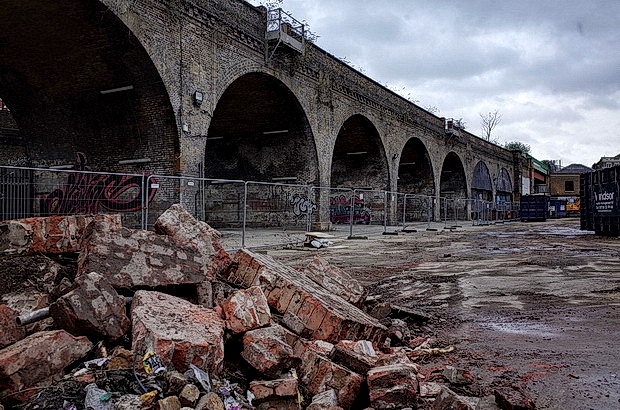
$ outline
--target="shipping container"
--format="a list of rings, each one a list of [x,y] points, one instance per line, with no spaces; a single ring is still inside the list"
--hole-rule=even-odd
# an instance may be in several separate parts
[[[620,236],[620,166],[616,166],[581,175],[580,192],[580,209],[581,229],[596,232],[596,234],[610,236]]]
[[[567,200],[550,199],[548,209],[548,218],[560,218],[568,216],[567,211]]]
[[[549,207],[549,197],[545,195],[525,195],[521,197],[520,206],[521,221],[546,221]]]

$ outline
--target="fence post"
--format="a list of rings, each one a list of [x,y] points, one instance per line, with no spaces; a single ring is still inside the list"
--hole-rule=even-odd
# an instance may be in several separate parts
[[[311,229],[312,223],[312,214],[313,212],[312,205],[308,206],[307,217],[307,221],[306,230],[308,233]],[[308,186],[308,200],[310,204],[314,203],[315,202],[311,200],[313,191],[313,187],[312,186]],[[317,205],[317,209],[318,211],[318,207]]]
[[[244,190],[243,211],[242,236],[242,240],[241,247],[245,248],[246,231],[247,217],[247,209],[248,187],[248,181],[244,181]]]
[[[146,193],[145,191],[146,203],[143,210],[143,228],[144,230],[148,230],[149,211],[150,207],[150,202],[148,199],[148,192],[150,189],[151,185],[152,175],[151,175],[146,178],[145,187],[146,185]]]
[[[349,237],[352,237],[353,235],[353,228],[354,208],[354,204],[356,189],[353,189],[352,192],[351,200],[350,213],[350,233]]]
[[[433,212],[432,201],[432,197],[428,196],[427,197],[427,229],[428,231],[431,227],[431,212]]]
[[[406,207],[407,195],[405,192],[404,196],[403,205],[403,213],[402,224],[402,228],[405,229],[406,227]]]
[[[384,233],[387,232],[387,228],[388,218],[387,214],[388,206],[388,198],[387,191],[383,191],[384,193]]]
[[[455,221],[454,225],[455,229],[458,225],[458,199],[456,198],[454,199],[453,200],[454,216],[454,221]]]

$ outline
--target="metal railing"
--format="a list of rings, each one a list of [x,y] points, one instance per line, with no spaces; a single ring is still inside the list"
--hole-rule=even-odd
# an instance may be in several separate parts
[[[0,166],[0,220],[16,219],[35,216],[110,213],[120,213],[124,226],[151,230],[157,218],[174,203],[181,203],[193,216],[220,231],[226,250],[292,244],[305,241],[307,231],[328,229],[334,237],[352,237],[403,231],[454,229],[468,224],[479,226],[516,220],[519,216],[518,203],[507,201],[490,202],[478,199],[450,198],[363,188],[345,188],[323,187],[294,184],[162,175],[111,173],[76,170]]]

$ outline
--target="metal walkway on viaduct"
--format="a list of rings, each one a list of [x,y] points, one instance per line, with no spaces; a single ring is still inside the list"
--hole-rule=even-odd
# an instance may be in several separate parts
[[[210,178],[282,182],[329,187],[359,187],[458,198],[483,197],[487,200],[514,198],[518,193],[521,172],[516,154],[459,129],[396,94],[310,43],[305,44],[295,21],[239,0],[43,0],[19,2],[0,8],[0,97],[6,102],[19,129],[22,146],[4,146],[0,164],[47,167],[73,163],[77,151],[88,161],[89,169],[171,175],[200,175]]]

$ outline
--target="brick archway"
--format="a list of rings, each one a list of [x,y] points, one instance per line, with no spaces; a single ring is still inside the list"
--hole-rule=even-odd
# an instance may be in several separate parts
[[[0,46],[2,58],[0,62],[0,95],[8,104],[23,137],[27,142],[31,165],[42,166],[73,163],[76,151],[85,153],[91,169],[119,170],[140,172],[147,169],[151,172],[174,173],[178,169],[179,145],[177,125],[169,96],[158,70],[140,42],[120,19],[98,0],[68,0],[61,2],[18,2],[0,10],[0,26],[4,39]]]

